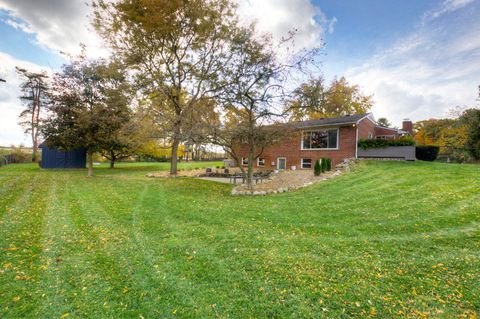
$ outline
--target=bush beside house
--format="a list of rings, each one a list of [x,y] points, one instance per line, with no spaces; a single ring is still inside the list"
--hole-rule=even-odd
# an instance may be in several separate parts
[[[394,139],[363,139],[359,140],[358,145],[361,148],[365,150],[373,148],[383,148],[395,146],[413,146],[415,145],[415,141],[410,137],[400,137],[402,138]]]
[[[416,149],[416,157],[418,160],[429,161],[435,161],[439,155],[440,147],[436,146],[428,145],[430,146],[417,146]]]
[[[316,160],[314,166],[314,174],[315,176],[319,176],[321,174],[322,170],[321,165],[319,160]]]

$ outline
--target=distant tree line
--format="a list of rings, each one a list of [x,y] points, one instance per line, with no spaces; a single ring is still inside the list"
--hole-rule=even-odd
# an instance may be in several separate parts
[[[414,126],[415,131],[414,138],[418,145],[434,145],[440,147],[440,156],[448,161],[463,162],[480,161],[480,109],[476,108],[471,108],[460,112],[456,111],[452,118],[442,119],[433,119],[416,122]]]

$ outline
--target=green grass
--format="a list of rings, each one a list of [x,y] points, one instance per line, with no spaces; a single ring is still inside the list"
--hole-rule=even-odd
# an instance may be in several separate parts
[[[231,197],[229,185],[187,178],[167,179],[147,179],[145,173],[169,167],[163,164],[121,164],[114,170],[99,167],[96,178],[86,178],[84,170],[40,170],[33,165],[13,165],[0,168],[0,318],[126,318],[211,317],[414,318],[476,318],[480,310],[480,166],[417,162],[364,162],[354,172],[295,192],[262,197]]]

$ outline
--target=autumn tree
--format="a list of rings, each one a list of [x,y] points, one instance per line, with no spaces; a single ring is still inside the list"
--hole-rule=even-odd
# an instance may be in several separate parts
[[[179,144],[185,139],[184,123],[188,114],[194,114],[197,118],[203,115],[195,111],[200,101],[209,97],[211,93],[210,80],[215,77],[221,66],[222,57],[228,53],[228,44],[234,19],[232,2],[228,0],[160,0],[156,1],[144,0],[121,0],[113,2],[101,0],[96,0],[93,5],[95,14],[95,27],[115,52],[116,56],[122,59],[136,76],[142,94],[151,100],[151,107],[157,110],[158,125],[166,132],[171,148],[171,174],[176,174]]]
[[[459,162],[463,162],[466,160],[465,147],[467,141],[468,135],[467,127],[459,123],[455,123],[456,125],[445,127],[440,130],[440,136],[437,144],[441,147],[442,154],[446,156],[449,163],[452,157]]]
[[[110,127],[104,132],[104,136],[101,140],[101,144],[99,148],[99,153],[110,162],[110,168],[114,168],[116,162],[130,157],[135,154],[138,150],[145,142],[145,134],[141,131],[142,124],[140,119],[129,109],[128,100],[126,102],[107,107],[118,110],[113,116]],[[114,100],[110,100],[109,103],[115,103]]]
[[[62,71],[55,75],[51,97],[52,102],[50,107],[51,117],[45,122],[44,133],[48,143],[66,149],[85,147],[87,151],[88,176],[93,176],[93,152],[101,151],[111,142],[123,127],[128,118],[128,99],[124,73],[112,64],[103,60],[95,61],[88,61],[83,56],[71,63],[63,66]]]
[[[384,117],[377,119],[377,123],[379,126],[386,127],[390,127],[392,126],[391,122],[386,118]]]
[[[468,153],[476,160],[480,160],[480,109],[472,108],[464,111],[459,119],[462,124],[466,127],[467,133],[467,137],[465,143],[465,148]]]
[[[19,123],[25,130],[25,134],[30,134],[32,143],[32,161],[36,161],[38,152],[42,111],[48,102],[48,96],[49,88],[48,77],[45,72],[32,72],[22,68],[16,67],[16,71],[22,82],[20,85],[20,90],[23,94],[19,98],[26,107],[19,115],[20,122]]]
[[[294,121],[299,121],[313,119],[337,117],[352,114],[360,114],[367,113],[373,105],[373,96],[369,95],[364,95],[361,91],[359,85],[350,85],[344,76],[339,79],[334,79],[329,85],[325,85],[325,80],[321,77],[313,78],[297,87],[294,91],[292,97],[288,102],[287,107],[287,111],[290,115],[290,119]]]
[[[281,45],[288,46],[294,35],[282,41],[279,45],[274,45],[269,36],[258,36],[253,25],[249,27],[238,29],[230,47],[231,57],[224,62],[217,84],[220,88],[217,95],[228,121],[215,133],[216,143],[223,146],[225,151],[235,158],[239,164],[238,148],[245,146],[248,150],[248,164],[246,174],[248,187],[252,189],[253,175],[253,164],[267,146],[275,144],[288,130],[286,124],[279,125],[274,122],[281,113],[285,98],[288,94],[286,82],[296,70],[302,70],[311,60],[318,50],[303,51],[286,59],[285,57],[279,58],[277,53],[282,51]]]
[[[419,121],[414,123],[414,139],[418,145],[434,145],[439,146],[439,142],[441,135],[441,131],[448,128],[453,126],[457,120],[454,119],[431,119],[427,120]]]

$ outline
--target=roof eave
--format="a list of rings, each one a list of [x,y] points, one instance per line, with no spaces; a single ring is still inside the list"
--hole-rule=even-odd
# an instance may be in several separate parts
[[[321,124],[308,126],[296,127],[299,129],[306,129],[324,127],[334,127],[347,126],[355,124],[357,124],[357,122],[347,122],[343,123],[337,123],[325,124]]]

